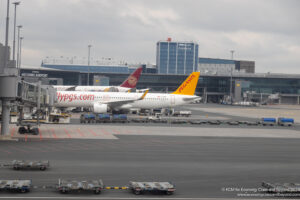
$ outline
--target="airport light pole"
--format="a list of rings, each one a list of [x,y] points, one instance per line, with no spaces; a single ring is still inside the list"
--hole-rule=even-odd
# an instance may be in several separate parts
[[[87,84],[89,87],[89,83],[90,71],[90,50],[92,46],[93,45],[88,45],[88,71]]]
[[[9,26],[9,10],[10,0],[7,0],[7,9],[6,24],[5,42],[5,46],[4,59],[4,66],[2,67],[6,68],[8,63],[9,58],[8,43]]]
[[[9,99],[4,97],[4,98],[0,99],[2,100],[2,112],[1,131],[1,136],[7,136],[9,135],[9,131],[10,113],[10,101]],[[8,66],[9,57],[8,44],[9,23],[9,10],[10,0],[7,0],[7,12],[6,23],[5,42],[4,58],[3,69],[5,70]],[[3,75],[6,76],[5,71],[4,71]],[[0,91],[1,93],[4,91]]]
[[[232,80],[233,82],[232,78],[233,79],[232,75],[233,77],[233,70],[231,66],[230,75],[230,104],[232,104]],[[234,50],[229,51],[231,52],[231,60],[233,60],[233,58]]]
[[[21,61],[22,54],[21,56],[22,50],[22,41],[24,38],[25,37],[20,37],[20,45],[19,49],[20,47],[19,52],[20,50],[19,57],[20,55],[19,60],[19,69],[18,67],[19,71],[19,75],[20,75]]]
[[[231,60],[233,60],[233,55],[235,51],[233,50],[229,51],[231,52]]]
[[[21,4],[19,3],[21,2],[14,2],[13,4],[15,5],[14,14],[14,31],[13,38],[14,36],[13,41],[13,59],[15,62],[15,41],[16,43],[15,39],[16,35],[15,37],[16,33],[16,17],[17,5]]]
[[[19,73],[17,74],[20,75],[19,65],[20,59],[20,30],[22,27],[22,25],[18,25],[17,27],[18,29],[17,40],[18,38],[17,51],[17,63],[16,67],[17,67]]]

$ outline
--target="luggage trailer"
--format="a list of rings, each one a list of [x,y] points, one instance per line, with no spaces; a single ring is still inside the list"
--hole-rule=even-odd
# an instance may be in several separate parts
[[[16,170],[25,169],[39,169],[43,171],[50,167],[50,164],[48,160],[40,161],[31,161],[17,160],[13,160],[11,164],[12,168]]]
[[[162,192],[165,194],[170,195],[174,193],[175,189],[174,185],[168,182],[140,182],[130,181],[129,186],[119,187],[105,187],[101,179],[97,180],[75,180],[59,179],[58,184],[45,186],[33,186],[31,180],[0,180],[0,191],[19,192],[23,193],[30,192],[31,188],[36,189],[40,188],[41,189],[55,189],[63,194],[73,192],[91,191],[95,194],[100,194],[104,190],[131,190],[134,194],[139,195],[145,192]]]
[[[62,193],[67,193],[75,191],[79,192],[82,191],[92,191],[96,194],[100,194],[103,189],[104,189],[104,185],[101,179],[99,180],[86,180],[82,181],[72,180],[59,179],[58,186],[57,184],[57,189]]]
[[[26,193],[24,192],[29,192],[31,187],[32,187],[32,183],[31,180],[0,180],[0,190],[3,190],[17,192]]]
[[[50,167],[50,164],[48,160],[37,161],[21,160],[14,160],[8,163],[0,163],[0,167],[3,168],[11,168],[15,170],[28,169],[41,169],[39,170],[43,171]]]
[[[300,191],[300,183],[274,183],[262,182],[262,186],[267,189],[267,192],[274,193],[299,193]]]
[[[147,191],[152,192],[156,191],[163,192],[168,195],[170,195],[174,193],[175,191],[175,186],[169,182],[140,182],[130,181],[129,184],[129,188],[134,194],[139,195]]]

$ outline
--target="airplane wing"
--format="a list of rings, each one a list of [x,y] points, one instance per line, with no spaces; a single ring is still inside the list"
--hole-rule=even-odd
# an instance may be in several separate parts
[[[72,86],[68,88],[64,91],[75,91],[76,86]]]
[[[126,104],[132,103],[136,101],[143,100],[147,94],[149,90],[146,90],[139,98],[135,99],[125,100],[111,101],[104,103],[106,104],[111,108],[115,108],[120,107]]]
[[[127,89],[127,93],[134,92],[138,93],[142,93],[148,90],[148,91],[152,88],[138,89],[133,88],[128,90]]]

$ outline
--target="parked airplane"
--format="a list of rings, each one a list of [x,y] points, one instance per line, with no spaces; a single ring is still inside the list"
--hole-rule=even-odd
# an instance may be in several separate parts
[[[62,85],[52,86],[58,90],[56,91],[88,91],[107,92],[127,92],[136,87],[136,85],[138,81],[143,68],[141,67],[139,67],[119,86],[64,86]]]
[[[95,113],[105,113],[111,111],[128,110],[132,108],[150,109],[161,108],[170,108],[192,102],[200,97],[194,95],[197,84],[199,78],[200,72],[193,72],[178,88],[176,91],[170,94],[162,93],[148,93],[147,89],[141,96],[141,93],[127,93],[105,92],[93,92],[71,91],[57,91],[57,100],[56,107],[87,107],[92,108]]]

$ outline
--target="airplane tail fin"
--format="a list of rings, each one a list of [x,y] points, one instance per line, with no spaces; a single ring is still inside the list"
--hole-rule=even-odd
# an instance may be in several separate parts
[[[200,72],[192,72],[186,80],[178,87],[176,91],[171,94],[188,95],[194,95],[196,87],[197,87],[198,80],[200,75]]]
[[[123,83],[119,86],[122,87],[131,88],[135,88],[138,81],[143,68],[141,67],[137,68]]]

